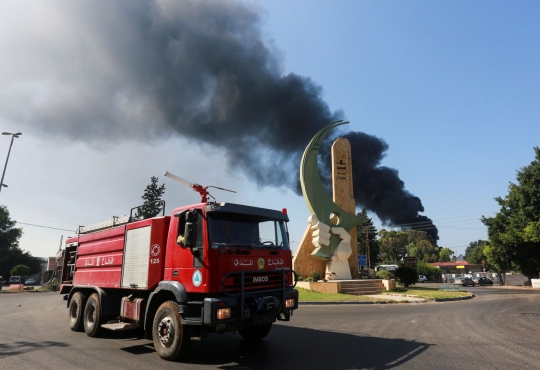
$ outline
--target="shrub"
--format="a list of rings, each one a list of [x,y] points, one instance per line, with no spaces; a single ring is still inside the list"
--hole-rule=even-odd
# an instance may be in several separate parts
[[[399,284],[402,285],[407,288],[411,285],[415,285],[417,281],[417,273],[416,269],[410,267],[405,265],[400,265],[394,272],[394,274]]]
[[[313,282],[316,282],[320,280],[321,278],[320,274],[317,272],[313,272],[311,276]]]
[[[442,274],[441,269],[438,268],[428,263],[423,261],[419,261],[417,264],[417,274],[420,275],[424,275],[430,279],[437,281],[441,276]]]
[[[392,273],[390,271],[382,270],[380,271],[378,271],[375,276],[379,279],[391,279],[394,277]]]

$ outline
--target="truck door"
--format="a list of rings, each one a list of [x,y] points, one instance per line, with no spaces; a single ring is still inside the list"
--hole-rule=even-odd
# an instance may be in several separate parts
[[[195,221],[196,240],[195,247],[193,250],[193,268],[201,268],[203,265],[204,251],[203,228],[203,219],[202,215],[200,211],[195,211],[197,212],[193,212],[192,220]]]

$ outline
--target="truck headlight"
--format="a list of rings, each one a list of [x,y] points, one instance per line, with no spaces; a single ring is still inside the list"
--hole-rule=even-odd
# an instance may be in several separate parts
[[[285,304],[286,308],[291,308],[295,306],[295,302],[296,303],[294,298],[289,298],[291,299],[286,299],[286,300]]]
[[[217,319],[220,320],[227,319],[231,317],[231,308],[221,308],[217,310]]]

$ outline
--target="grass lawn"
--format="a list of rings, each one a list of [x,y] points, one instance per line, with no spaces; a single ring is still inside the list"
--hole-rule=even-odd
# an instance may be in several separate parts
[[[296,289],[299,291],[299,302],[353,302],[364,301],[383,302],[388,300],[384,298],[379,299],[363,296],[358,296],[346,294],[324,293],[312,291],[297,287]],[[408,295],[431,300],[435,299],[454,298],[469,296],[471,292],[463,291],[442,291],[436,288],[411,287],[408,289],[401,287],[389,292],[383,291],[382,294],[387,293],[391,294]]]
[[[439,289],[435,288],[431,288],[411,286],[410,288],[399,287],[388,293],[395,294],[417,296],[420,298],[431,299],[435,299],[456,298],[468,296],[471,294],[470,292],[461,290],[457,291],[443,291]]]
[[[358,296],[346,294],[324,293],[312,291],[303,288],[297,287],[296,288],[299,292],[299,302],[341,302],[364,301],[372,301],[372,299],[368,297],[362,296]]]

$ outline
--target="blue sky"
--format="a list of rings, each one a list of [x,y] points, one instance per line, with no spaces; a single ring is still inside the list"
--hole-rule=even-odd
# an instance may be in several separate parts
[[[390,146],[383,164],[397,169],[408,190],[422,199],[426,214],[434,220],[440,231],[440,245],[452,247],[459,254],[470,241],[486,237],[485,227],[477,220],[482,215],[488,216],[498,209],[493,197],[506,195],[508,181],[514,181],[517,169],[530,163],[534,157],[533,146],[539,145],[540,129],[540,68],[540,28],[537,23],[540,4],[534,2],[448,1],[339,1],[335,2],[285,1],[262,2],[267,9],[267,25],[269,33],[283,51],[286,70],[310,76],[324,87],[326,99],[333,109],[343,109],[353,128],[383,138]]]
[[[533,146],[540,146],[540,69],[540,28],[538,24],[540,4],[532,1],[278,1],[250,1],[259,6],[263,19],[264,36],[280,56],[283,71],[310,77],[324,89],[324,97],[332,110],[343,110],[352,130],[362,131],[387,141],[389,149],[382,165],[397,169],[409,192],[421,198],[427,216],[439,227],[439,244],[461,254],[470,241],[486,238],[486,230],[478,220],[483,215],[490,216],[498,209],[493,197],[506,195],[508,183],[514,180],[517,169],[530,163],[534,157]],[[17,221],[72,230],[76,227],[127,212],[139,203],[142,191],[153,175],[161,176],[165,169],[190,181],[238,190],[238,195],[217,194],[222,200],[273,208],[287,207],[291,216],[291,239],[298,243],[306,226],[307,212],[302,198],[284,189],[258,188],[243,175],[228,170],[218,149],[207,146],[194,147],[180,137],[141,145],[128,142],[115,145],[69,141],[65,138],[45,136],[28,124],[24,126],[5,113],[11,105],[25,103],[14,98],[13,85],[5,84],[0,90],[4,104],[0,108],[1,131],[22,131],[23,135],[15,142],[5,180],[9,187],[2,190],[0,197]],[[18,16],[24,7],[38,7],[37,2],[8,2],[0,4],[0,68],[0,78],[9,79],[8,71],[23,62],[36,67],[36,76],[23,76],[29,85],[47,90],[47,79],[39,75],[40,55],[32,55],[32,18]],[[61,235],[68,236],[69,232],[20,224],[25,230],[20,246],[38,256],[54,255]],[[61,28],[54,20],[61,16],[66,2],[52,2],[43,16],[40,36],[55,45]],[[168,188],[166,199],[169,206],[197,202],[196,194],[162,177]],[[9,141],[6,136],[0,143],[0,152],[7,152]],[[178,155],[181,151],[189,146],[189,155]],[[66,56],[72,46],[66,42]]]

